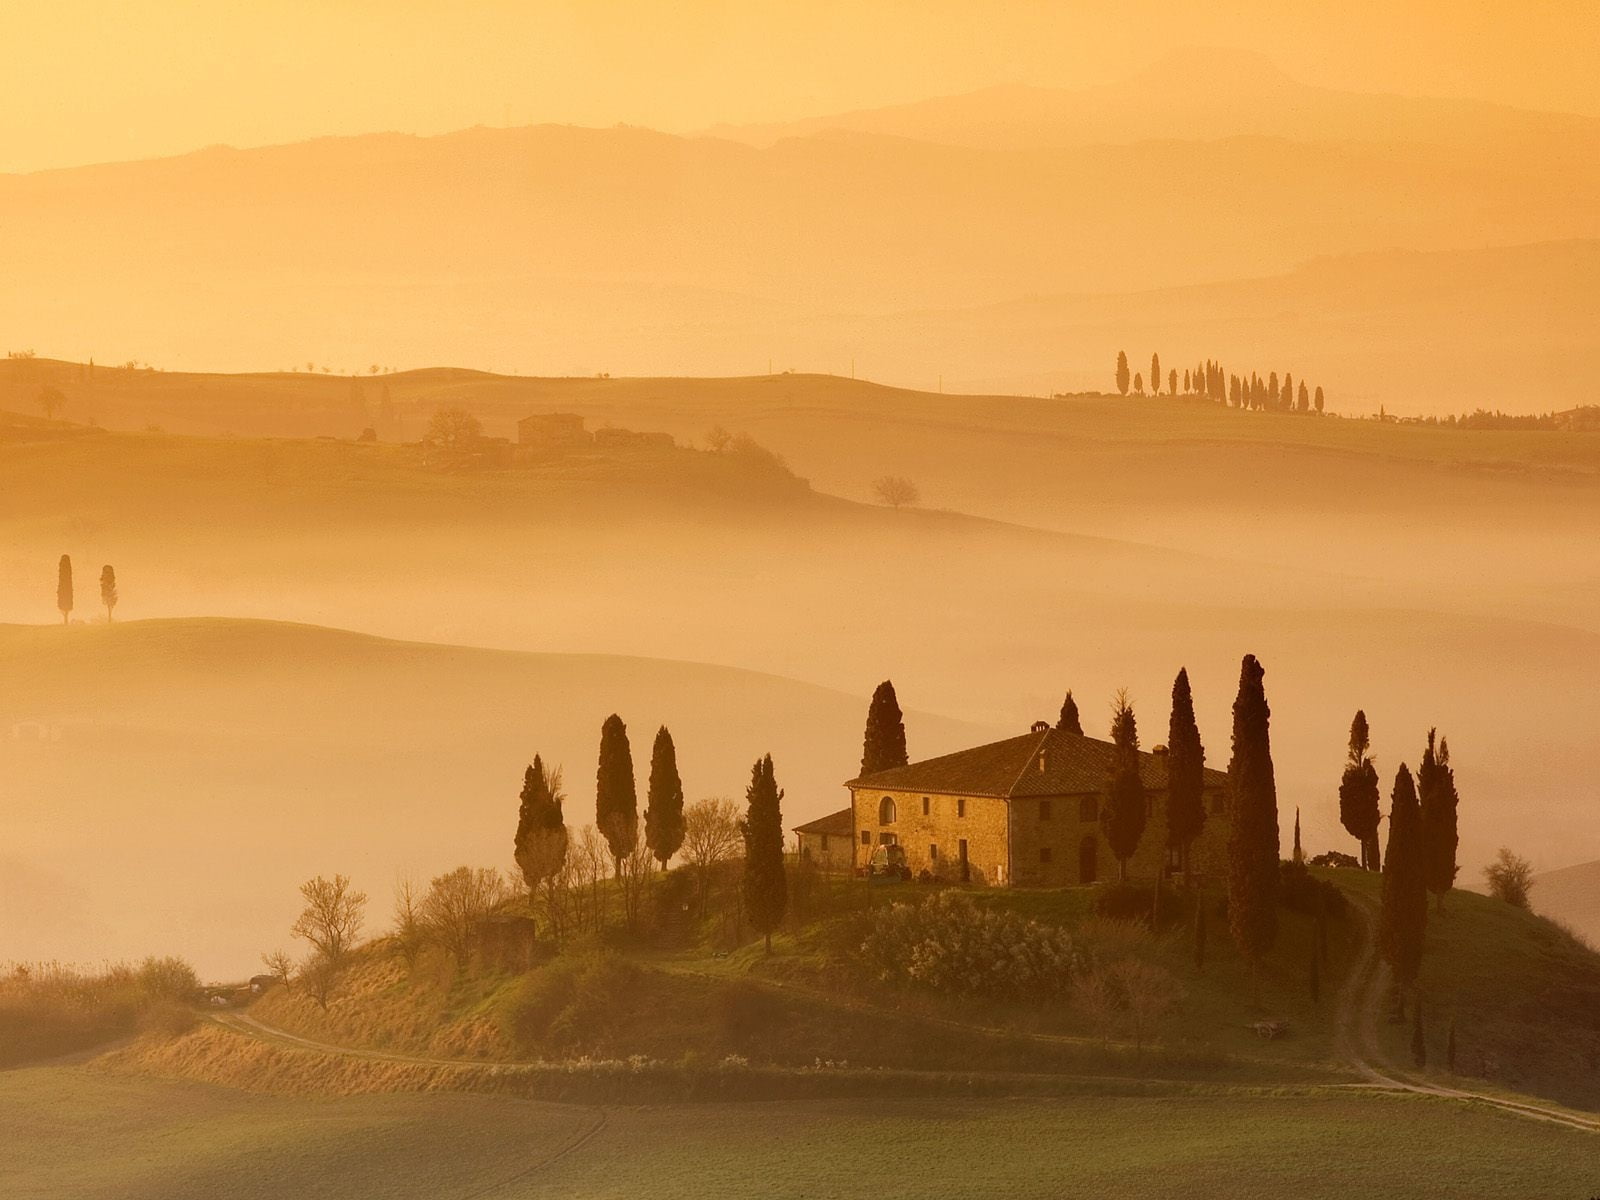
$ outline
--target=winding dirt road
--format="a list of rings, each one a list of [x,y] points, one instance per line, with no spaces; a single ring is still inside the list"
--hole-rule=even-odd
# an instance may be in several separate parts
[[[1377,920],[1376,906],[1364,896],[1345,892],[1363,925],[1363,949],[1340,991],[1336,1020],[1336,1046],[1339,1053],[1368,1083],[1362,1085],[1481,1104],[1528,1119],[1560,1125],[1592,1133],[1600,1133],[1600,1118],[1494,1095],[1438,1085],[1401,1070],[1386,1056],[1377,1030],[1390,982],[1388,968],[1378,956],[1376,932]]]

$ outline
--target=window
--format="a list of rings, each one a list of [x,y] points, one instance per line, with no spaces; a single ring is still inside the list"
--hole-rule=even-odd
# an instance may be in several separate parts
[[[929,858],[930,864],[938,864],[938,846],[935,844],[930,844],[929,849]]]
[[[879,824],[893,824],[896,820],[896,806],[892,797],[884,796],[881,801],[879,809]]]
[[[879,844],[883,846],[893,845],[897,844],[897,834],[888,831],[879,833]]]
[[[959,839],[958,843],[959,867],[960,878],[963,883],[970,882],[970,870],[968,854],[968,843],[966,839]]]
[[[1052,814],[1051,801],[1047,799],[1039,800],[1039,812],[1038,816],[1040,821],[1050,821]]]
[[[1080,800],[1080,822],[1092,822],[1098,820],[1098,808],[1097,797],[1093,795],[1087,795]]]
[[[1039,860],[1041,864],[1050,864],[1052,861],[1052,847],[1040,847],[1039,852]]]
[[[924,796],[922,799],[922,815],[926,817],[930,815],[931,803],[930,797]]]
[[[964,797],[958,797],[957,802],[957,814],[958,818],[964,818],[966,809],[966,801]]]
[[[823,833],[820,837],[820,849],[823,854],[826,855],[828,851],[828,835]]]
[[[870,831],[863,829],[860,833],[861,845],[871,846],[871,836]]]
[[[1082,839],[1079,849],[1079,883],[1084,884],[1091,884],[1097,881],[1097,856],[1098,846],[1097,839],[1091,834]]]

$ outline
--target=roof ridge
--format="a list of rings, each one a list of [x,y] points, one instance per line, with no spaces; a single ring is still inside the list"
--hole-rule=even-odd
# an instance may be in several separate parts
[[[1017,788],[1035,761],[1037,755],[1051,738],[1055,731],[1052,725],[1037,735],[1039,739],[1020,771],[1006,790],[1004,796],[1008,801],[1014,797]]]

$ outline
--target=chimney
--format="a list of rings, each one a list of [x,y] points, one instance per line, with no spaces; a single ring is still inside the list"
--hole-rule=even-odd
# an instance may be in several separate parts
[[[1052,725],[1047,721],[1035,721],[1031,727],[1031,732],[1035,734],[1042,734],[1048,732]]]
[[[1157,744],[1152,747],[1150,753],[1156,756],[1166,757],[1168,753],[1168,747],[1164,744]]]

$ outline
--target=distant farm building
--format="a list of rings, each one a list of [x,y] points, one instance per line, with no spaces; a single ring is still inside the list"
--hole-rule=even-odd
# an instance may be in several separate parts
[[[801,859],[825,871],[850,871],[853,866],[854,821],[852,809],[846,808],[795,828]]]
[[[527,416],[517,423],[519,447],[537,450],[562,450],[588,445],[592,437],[585,428],[585,419],[580,415],[568,413],[543,413]]]
[[[1100,816],[1108,794],[1113,744],[1036,723],[1028,734],[850,780],[853,864],[863,870],[878,845],[900,845],[912,874],[991,885],[1062,886],[1091,883],[1114,876],[1117,867],[1101,832]],[[1130,876],[1148,879],[1178,868],[1177,852],[1167,846],[1165,806],[1168,771],[1165,747],[1138,756],[1147,809],[1147,824],[1129,867]],[[1219,873],[1225,864],[1227,775],[1208,768],[1204,773],[1205,826],[1190,850],[1191,868],[1201,874]]]

